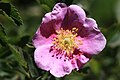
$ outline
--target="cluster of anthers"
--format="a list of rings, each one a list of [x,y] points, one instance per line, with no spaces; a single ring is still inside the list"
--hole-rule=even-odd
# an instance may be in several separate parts
[[[76,28],[72,28],[72,30],[63,30],[63,28],[61,28],[61,29],[56,31],[57,34],[55,38],[53,38],[53,43],[54,49],[59,50],[65,53],[65,55],[69,56],[73,55],[75,49],[77,49],[79,45],[82,45],[82,41],[77,38],[78,33],[77,35],[77,33],[78,29]]]

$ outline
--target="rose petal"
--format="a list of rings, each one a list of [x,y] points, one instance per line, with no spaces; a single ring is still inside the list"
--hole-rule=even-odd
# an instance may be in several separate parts
[[[32,40],[33,44],[35,47],[36,48],[45,44],[52,43],[53,36],[54,37],[57,35],[53,34],[48,38],[46,38],[41,35],[39,29],[34,36]]]
[[[39,28],[40,32],[40,33],[43,37],[48,38],[50,35],[51,37],[51,34],[55,33],[55,31],[54,27],[55,27],[53,22],[52,19],[51,13],[49,13],[45,14],[45,15]]]
[[[81,54],[82,55],[76,55],[75,58],[74,57],[71,61],[71,65],[72,63],[73,68],[78,70],[82,68],[84,64],[85,64],[91,59],[89,58],[88,58],[85,56]]]
[[[82,23],[84,23],[86,16],[86,15],[83,9],[80,7],[76,5],[71,5],[67,8],[67,12],[63,21],[62,26],[63,29],[73,29],[71,28],[80,26],[81,28]],[[74,26],[74,24],[75,24],[75,25]],[[76,26],[76,24],[77,24],[77,25]]]
[[[56,59],[54,62],[53,66],[50,71],[50,73],[56,77],[62,77],[66,75],[66,74],[70,74],[73,68],[70,61],[64,61],[64,57],[62,60],[62,58],[60,59]]]
[[[75,14],[80,22],[84,22],[86,17],[85,11],[80,7],[76,5],[70,5],[69,8],[71,10],[71,14],[73,14],[75,17]],[[74,13],[72,13],[72,12],[73,12]],[[72,17],[73,16],[71,16],[71,17]]]
[[[84,64],[88,62],[89,60],[90,59],[84,56],[85,55],[80,55],[78,59],[79,59],[82,64]]]
[[[63,19],[64,19],[67,12],[67,8],[66,4],[62,3],[59,3],[55,5],[51,14],[52,14],[51,17],[52,15],[54,26],[55,24],[55,29],[58,30],[60,29]]]
[[[52,58],[52,54],[49,53],[50,48],[51,44],[48,44],[40,46],[37,48],[36,49],[34,53],[34,59],[37,66],[42,69],[49,71],[51,67],[54,60],[54,58]]]
[[[83,44],[79,46],[80,50],[85,53],[90,54],[97,54],[104,49],[104,48],[106,44],[106,39],[105,38],[98,28],[95,20],[90,18],[87,18],[83,28],[81,31],[80,33],[79,31],[79,35],[78,39],[79,37],[80,41],[81,39]]]
[[[40,45],[45,44],[43,43],[47,41],[45,40],[55,33],[55,30],[60,29],[62,23],[62,19],[63,20],[65,15],[67,11],[67,6],[63,3],[59,3],[55,5],[52,12],[50,12],[46,14],[45,15],[43,19],[42,18],[42,23],[41,24],[36,32],[36,33],[33,38],[33,40],[32,40],[34,45],[36,48]]]
[[[52,12],[47,13],[44,17],[40,26],[40,31],[41,35],[47,38],[52,34],[55,33],[56,28],[57,29],[60,29],[62,21],[63,20],[65,15],[67,11],[66,7],[67,9],[67,6],[63,3],[59,3],[55,5]]]
[[[64,61],[65,57],[63,55],[62,58],[58,58],[57,60],[56,56],[52,57],[52,56],[54,53],[52,50],[50,53],[50,50],[51,44],[46,44],[41,46],[40,46],[37,48],[36,49],[34,53],[34,59],[37,66],[42,69],[48,71],[50,70],[50,73],[56,77],[62,77],[67,74],[70,74],[73,68],[70,61]]]

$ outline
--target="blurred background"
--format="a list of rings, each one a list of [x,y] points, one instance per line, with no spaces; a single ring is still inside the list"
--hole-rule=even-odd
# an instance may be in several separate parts
[[[119,80],[120,78],[120,0],[0,0],[0,80]],[[33,57],[34,50],[35,50],[31,43],[32,42],[31,40],[33,36],[40,24],[43,17],[45,13],[50,12],[54,6],[57,2],[62,2],[68,4],[66,5],[76,4],[80,6],[86,11],[87,17],[91,17],[95,19],[97,22],[101,31],[105,36],[107,40],[107,44],[104,50],[98,55],[93,57],[90,62],[89,62],[84,66],[82,70],[78,71],[74,71],[69,75],[62,78],[56,78],[50,74],[50,73],[43,70],[37,68],[34,62]]]

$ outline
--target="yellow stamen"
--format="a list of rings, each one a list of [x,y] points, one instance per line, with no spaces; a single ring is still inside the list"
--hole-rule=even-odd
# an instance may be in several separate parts
[[[82,41],[77,38],[77,35],[79,34],[75,33],[79,30],[76,28],[72,28],[72,30],[63,30],[63,28],[61,28],[61,29],[56,31],[57,35],[56,38],[53,39],[53,44],[57,50],[58,49],[65,51],[67,54],[68,55],[72,54],[74,52],[75,48],[78,48],[78,45],[82,45]]]

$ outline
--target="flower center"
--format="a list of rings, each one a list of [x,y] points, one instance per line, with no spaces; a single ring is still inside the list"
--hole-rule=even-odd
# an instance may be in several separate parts
[[[63,30],[63,28],[61,28],[61,29],[56,31],[57,35],[56,36],[53,40],[53,44],[55,48],[55,49],[60,50],[61,50],[67,53],[67,55],[73,54],[74,50],[77,48],[79,47],[77,46],[82,44],[81,40],[78,39],[77,36],[79,34],[75,33],[79,30],[76,28],[72,28],[72,30]]]

